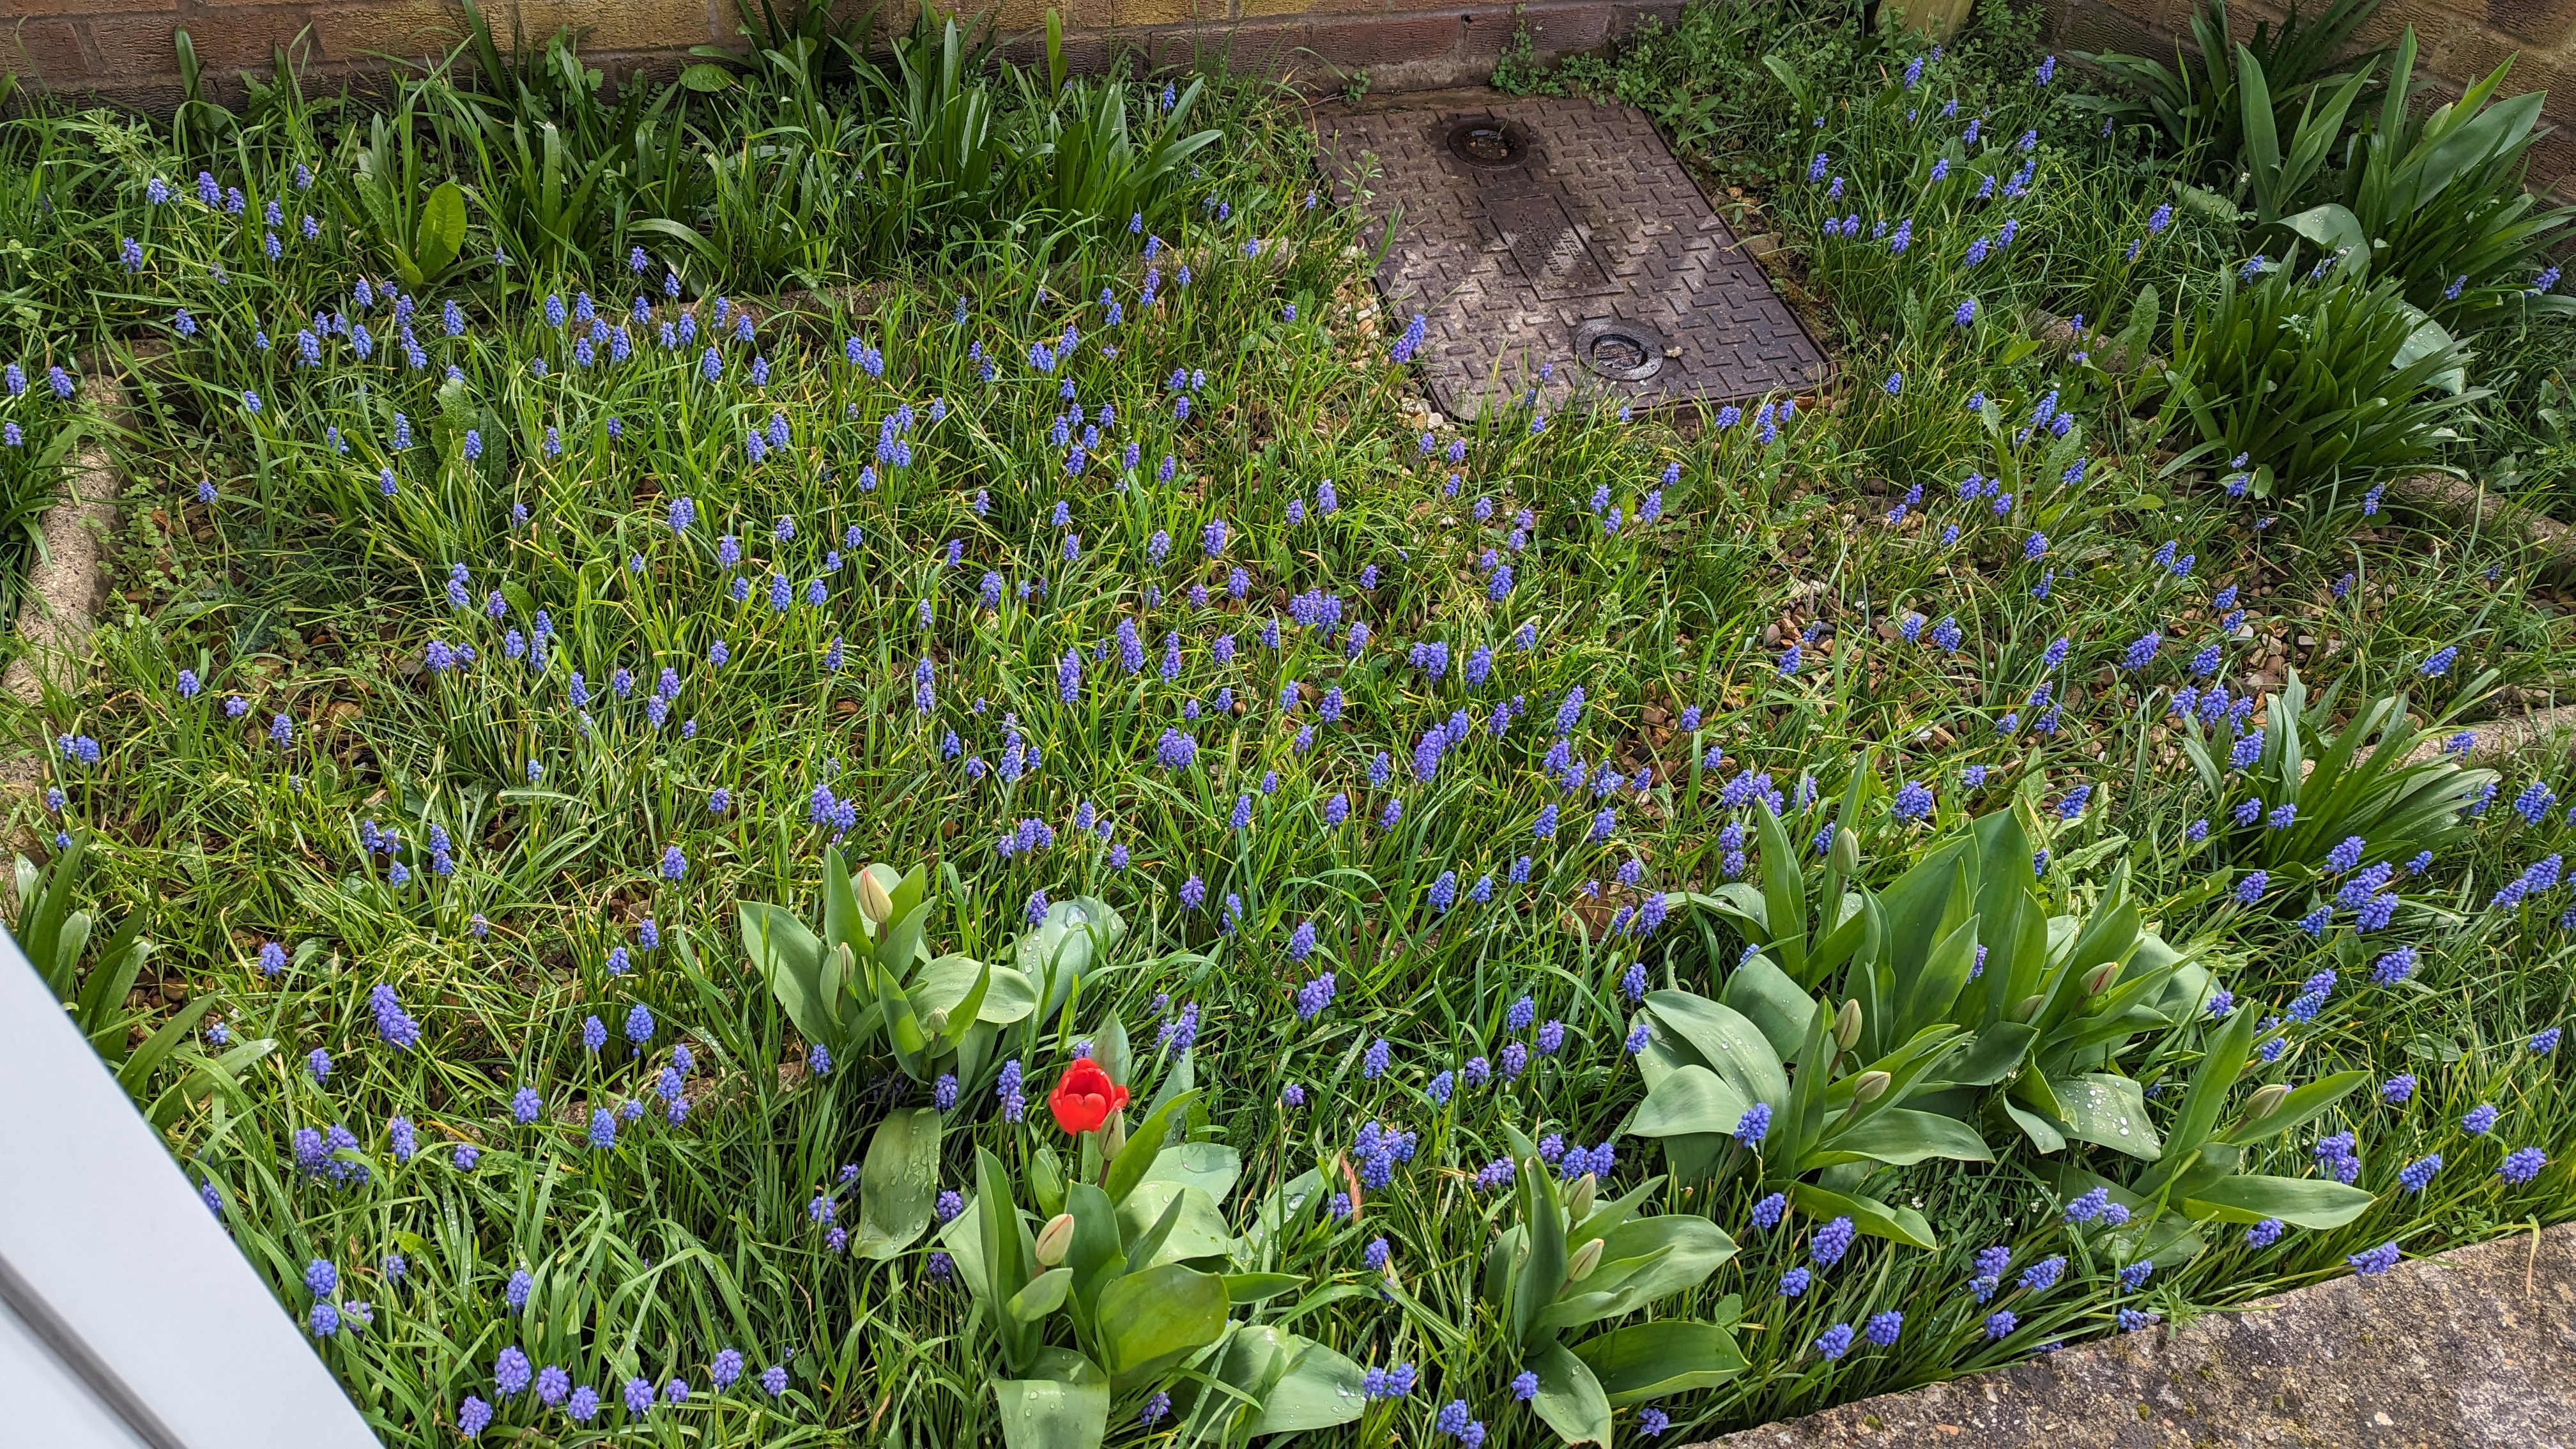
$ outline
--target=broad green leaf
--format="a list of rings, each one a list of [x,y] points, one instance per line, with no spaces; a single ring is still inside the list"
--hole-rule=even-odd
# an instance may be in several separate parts
[[[1225,1331],[1228,1302],[1223,1279],[1173,1262],[1124,1275],[1104,1288],[1097,1304],[1097,1330],[1113,1376],[1128,1377],[1177,1362],[1191,1352],[1214,1342]]]
[[[908,984],[912,978],[916,960],[926,936],[932,903],[924,901],[896,919],[885,931],[876,948],[876,961],[882,976],[895,982]]]
[[[1220,1274],[1226,1288],[1229,1304],[1237,1306],[1255,1304],[1302,1288],[1307,1281],[1302,1275],[1279,1273]]]
[[[1263,1325],[1240,1326],[1225,1354],[1222,1378],[1240,1387],[1255,1381],[1268,1381],[1268,1389],[1259,1395],[1260,1407],[1244,1430],[1246,1438],[1326,1429],[1358,1419],[1367,1401],[1362,1391],[1365,1375],[1359,1365],[1335,1350],[1298,1335]],[[1283,1372],[1275,1362],[1281,1355],[1288,1359]]]
[[[1998,1021],[1981,1029],[1966,1048],[1940,1072],[1941,1080],[1967,1086],[1988,1086],[2000,1081],[2021,1065],[2037,1039],[2037,1029],[2027,1024]]]
[[[1065,1190],[1062,1208],[1073,1216],[1074,1226],[1064,1265],[1073,1272],[1073,1293],[1087,1318],[1095,1309],[1100,1290],[1129,1264],[1124,1250],[1125,1238],[1116,1207],[1094,1184],[1072,1183]]]
[[[867,953],[872,949],[863,914],[846,863],[837,846],[826,846],[821,894],[823,925],[822,938],[827,945],[848,944],[854,953]]]
[[[1532,1330],[1565,1283],[1568,1254],[1563,1231],[1564,1214],[1554,1176],[1543,1163],[1533,1158],[1523,1161],[1515,1193],[1521,1231],[1526,1234],[1525,1251],[1514,1272],[1508,1259],[1504,1260],[1504,1270],[1509,1273],[1507,1343],[1514,1347],[1531,1341]]]
[[[1043,1349],[1033,1356],[1032,1368],[1046,1377],[996,1380],[994,1384],[1004,1445],[1009,1449],[1097,1449],[1105,1437],[1112,1392],[1106,1374],[1079,1354],[1065,1349]]]
[[[454,180],[446,180],[432,190],[423,206],[413,259],[424,281],[433,280],[446,269],[459,253],[465,239],[467,218],[463,191]]]
[[[1543,1327],[1571,1327],[1623,1314],[1697,1286],[1735,1253],[1734,1241],[1711,1221],[1693,1214],[1668,1214],[1654,1217],[1630,1219],[1605,1235],[1601,1265],[1583,1283],[1566,1285],[1555,1303],[1539,1316]]]
[[[1590,1367],[1561,1344],[1552,1344],[1528,1366],[1538,1374],[1538,1391],[1531,1403],[1535,1413],[1569,1445],[1591,1443],[1608,1449],[1612,1434],[1611,1403]]]
[[[1692,993],[1670,990],[1649,991],[1644,1003],[1660,1025],[1674,1033],[1700,1054],[1706,1065],[1748,1100],[1768,1103],[1776,1113],[1789,1105],[1790,1089],[1787,1071],[1762,1030],[1735,1010]]]
[[[1793,1053],[1804,1038],[1810,1016],[1817,1009],[1811,996],[1766,956],[1756,955],[1729,975],[1719,1000],[1755,1024],[1779,1058]]]
[[[1626,1130],[1633,1135],[1659,1138],[1692,1133],[1732,1134],[1752,1105],[1734,1088],[1709,1069],[1691,1063],[1677,1068],[1646,1096]]]
[[[1083,897],[1053,904],[1038,926],[1021,936],[1015,946],[1015,965],[1042,990],[1040,1017],[1052,1020],[1073,991],[1075,982],[1090,970],[1096,955],[1103,955],[1124,936],[1125,923],[1115,910],[1095,898]]]
[[[2145,1108],[2142,1087],[2126,1076],[2096,1073],[2056,1083],[2055,1094],[2064,1112],[2060,1123],[2064,1135],[2152,1162],[2162,1154],[2162,1142]]]
[[[720,65],[702,62],[685,68],[678,77],[680,84],[692,92],[710,94],[733,88],[737,83],[732,73]]]
[[[1600,1335],[1573,1346],[1571,1352],[1591,1369],[1613,1407],[1622,1407],[1695,1389],[1719,1386],[1748,1367],[1730,1329],[1711,1323],[1664,1321],[1629,1326]]]
[[[2296,1228],[2322,1230],[2340,1227],[2360,1216],[2375,1200],[2368,1191],[2331,1181],[2252,1175],[2228,1175],[2196,1189],[2182,1205],[2185,1212],[2194,1217],[2251,1223],[2274,1217]]]
[[[990,983],[978,1013],[978,1021],[1000,1025],[1021,1021],[1033,1013],[1036,1005],[1034,988],[1028,978],[1017,968],[996,964],[990,967]]]
[[[1219,1204],[1208,1194],[1194,1185],[1152,1178],[1136,1185],[1127,1198],[1117,1204],[1117,1219],[1131,1243],[1141,1240],[1172,1210],[1178,1213],[1149,1259],[1134,1259],[1140,1268],[1153,1261],[1170,1262],[1230,1257],[1236,1240]]]
[[[1766,800],[1756,813],[1764,905],[1771,936],[1769,948],[1793,979],[1807,980],[1807,914],[1804,883],[1798,850]]]
[[[1995,1157],[1980,1135],[1966,1123],[1940,1114],[1891,1107],[1862,1120],[1839,1134],[1828,1134],[1821,1146],[1822,1151],[1858,1153],[1893,1166],[1909,1166],[1934,1157],[1967,1162],[1991,1163]]]
[[[1165,1147],[1146,1174],[1146,1180],[1171,1182],[1200,1188],[1216,1203],[1223,1204],[1231,1195],[1242,1169],[1240,1153],[1231,1147],[1215,1142],[1182,1142]]]
[[[1790,1199],[1801,1213],[1824,1221],[1839,1216],[1851,1218],[1857,1228],[1870,1234],[1924,1249],[1937,1249],[1938,1240],[1920,1212],[1910,1208],[1894,1207],[1874,1199],[1833,1192],[1811,1183],[1801,1181],[1789,1184]]]
[[[1032,1324],[1061,1307],[1072,1285],[1073,1272],[1068,1268],[1059,1266],[1041,1273],[1006,1302],[1003,1310],[1019,1323]]]
[[[738,907],[742,945],[799,1032],[809,1042],[839,1046],[831,1003],[823,997],[820,980],[822,944],[792,913],[774,905],[745,902]]]
[[[858,1257],[879,1261],[889,1260],[910,1247],[930,1224],[937,1191],[943,1121],[936,1109],[923,1108],[894,1112],[881,1122],[872,1138],[861,1173],[860,1221],[850,1247]]]
[[[974,1006],[975,1015],[980,1017],[985,998],[974,998],[975,983],[987,979],[987,965],[971,957],[940,957],[923,968],[903,997],[912,1000],[912,1014],[925,1018],[935,1011],[948,1012],[948,1024],[956,1026],[959,1007]]]
[[[2370,244],[2360,223],[2350,210],[2339,204],[2327,203],[2282,218],[2279,224],[2315,243],[2328,254],[2349,249],[2356,255],[2367,255]]]
[[[2021,1129],[2036,1149],[2044,1153],[2054,1153],[2065,1149],[2067,1139],[2053,1117],[2022,1106],[2007,1099],[2000,1099],[2000,1103],[2008,1119]]]
[[[2287,1132],[2317,1117],[2370,1079],[2369,1074],[2357,1069],[2331,1075],[2293,1089],[2269,1115],[2241,1130],[2223,1134],[2227,1140],[2242,1143],[2258,1141]]]
[[[1159,1159],[1172,1123],[1201,1094],[1190,1090],[1173,1097],[1140,1124],[1131,1127],[1126,1148],[1108,1165],[1100,1184],[1114,1201],[1123,1201],[1149,1173]]]

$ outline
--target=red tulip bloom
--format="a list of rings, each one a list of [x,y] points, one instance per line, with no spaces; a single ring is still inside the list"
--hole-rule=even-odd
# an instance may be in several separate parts
[[[1070,1135],[1100,1130],[1113,1112],[1126,1105],[1129,1095],[1127,1088],[1112,1081],[1106,1072],[1092,1059],[1083,1056],[1070,1064],[1048,1097],[1049,1108],[1061,1128]]]

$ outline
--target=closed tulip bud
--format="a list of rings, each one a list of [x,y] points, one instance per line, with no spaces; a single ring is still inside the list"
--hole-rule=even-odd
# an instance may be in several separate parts
[[[1598,1187],[1597,1175],[1587,1172],[1575,1184],[1568,1199],[1568,1209],[1571,1222],[1578,1224],[1591,1214],[1597,1197]]]
[[[1569,1261],[1568,1270],[1568,1282],[1580,1282],[1588,1278],[1598,1267],[1606,1246],[1605,1239],[1595,1238],[1585,1243],[1576,1250]]]
[[[1860,1075],[1854,1083],[1854,1101],[1860,1103],[1869,1102],[1884,1094],[1892,1083],[1891,1074],[1883,1070],[1871,1070]]]
[[[2037,1014],[2046,999],[2043,995],[2034,994],[2023,1001],[2015,1008],[2012,1019],[2018,1022],[2028,1022]]]
[[[2099,995],[2107,991],[2120,972],[2122,966],[2116,961],[2106,961],[2087,974],[2083,983],[2088,994]]]
[[[1038,1235],[1036,1242],[1036,1259],[1042,1267],[1050,1268],[1060,1265],[1066,1257],[1074,1232],[1075,1220],[1069,1212],[1059,1214],[1047,1222]]]
[[[1115,1158],[1124,1148],[1128,1140],[1123,1107],[1111,1113],[1101,1132],[1101,1151],[1104,1162]]]
[[[856,884],[861,911],[870,922],[879,926],[885,925],[892,913],[893,906],[888,888],[877,878],[874,869],[861,871]]]
[[[944,1035],[950,1019],[948,1008],[939,1008],[933,1010],[922,1022],[927,1035],[938,1037]]]
[[[1042,1147],[1031,1158],[1028,1173],[1033,1196],[1043,1211],[1060,1207],[1067,1191],[1060,1160],[1052,1149]]]
[[[2260,1122],[2275,1113],[2292,1090],[2285,1084],[2275,1083],[2265,1085],[2254,1093],[2248,1102],[2246,1120],[2250,1123]]]
[[[1836,872],[1847,877],[1857,873],[1860,865],[1860,851],[1856,832],[1838,828],[1829,847],[1830,863]]]
[[[1862,1009],[1856,998],[1846,1000],[1836,1017],[1835,1034],[1838,1045],[1845,1049],[1851,1048],[1857,1040],[1862,1028]]]

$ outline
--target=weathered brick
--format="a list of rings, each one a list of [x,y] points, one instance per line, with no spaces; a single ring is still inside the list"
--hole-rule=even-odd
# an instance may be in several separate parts
[[[59,86],[73,84],[88,76],[90,68],[73,22],[63,18],[33,18],[0,30],[0,71],[17,72],[31,82],[41,82]]]
[[[1401,0],[1238,0],[1239,13],[1243,19],[1267,19],[1305,15],[1373,14],[1418,8]]]
[[[519,33],[536,42],[562,30],[587,33],[586,47],[605,51],[678,48],[732,37],[739,24],[727,3],[724,30],[718,32],[707,0],[624,0],[605,6],[593,0],[494,0],[483,8],[497,34],[507,34],[514,20]]]
[[[2439,44],[2451,19],[2451,12],[2445,9],[2442,0],[2387,0],[2354,33],[2354,45],[2367,49],[2393,46],[2403,31],[2411,26],[2417,32],[2419,52]]]
[[[1488,60],[1499,56],[1513,45],[1523,15],[1510,9],[1479,6],[1472,10],[1462,10],[1459,16],[1459,50],[1462,55],[1479,60]]]
[[[2576,190],[2576,131],[2560,129],[2538,141],[2530,153],[2529,184],[2535,188],[2562,191]],[[2576,200],[2575,195],[2561,200]]]
[[[2543,56],[2532,55],[2510,38],[2482,28],[2462,27],[2445,47],[2438,72],[2456,88],[2476,82],[2508,60],[2514,62],[2500,91],[2506,95],[2545,90],[2561,100],[2558,70]]]
[[[314,36],[327,59],[357,63],[377,54],[407,57],[421,57],[444,52],[464,36],[462,16],[439,0],[367,0],[363,3],[341,5],[319,11],[313,19]],[[506,41],[506,30],[498,34]]]
[[[1414,60],[1445,53],[1456,47],[1461,26],[1457,18],[1445,13],[1317,21],[1309,27],[1306,44],[1322,58],[1343,67],[1367,67]]]
[[[2107,0],[2108,4],[2122,13],[2148,27],[2167,28],[2178,24],[2188,26],[2188,13],[2177,14],[2175,0]]]
[[[18,17],[55,15],[72,16],[127,15],[158,13],[178,14],[177,0],[161,3],[144,0],[128,3],[124,0],[11,0],[12,9],[9,23],[13,24]]]
[[[2106,5],[2087,4],[2077,12],[2065,33],[2056,38],[2061,45],[2093,52],[2115,52],[2162,58],[2171,55],[2171,44],[2158,31],[2133,17]]]
[[[1607,38],[1610,15],[1604,6],[1577,3],[1526,7],[1518,17],[1529,26],[1535,50],[1543,54],[1559,54],[1589,49],[1602,43]]]
[[[1096,12],[1102,23],[1112,28],[1126,30],[1190,23],[1220,23],[1227,18],[1225,0],[1107,0]]]
[[[264,7],[215,17],[192,16],[186,26],[198,60],[211,80],[242,67],[265,68],[275,45],[291,41],[305,22],[307,12],[297,9]],[[165,12],[95,17],[85,22],[104,77],[116,82],[177,73],[174,31],[181,26],[180,16]]]

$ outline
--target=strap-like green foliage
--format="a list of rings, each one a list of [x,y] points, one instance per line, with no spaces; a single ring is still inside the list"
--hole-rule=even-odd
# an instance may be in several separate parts
[[[1850,1216],[1864,1231],[1931,1247],[1928,1222],[1859,1191],[1872,1172],[1937,1159],[1990,1163],[1998,1136],[2055,1154],[2080,1141],[2153,1162],[2162,1148],[2123,1060],[2189,1022],[2209,990],[2209,974],[2145,928],[2122,862],[2083,915],[2051,915],[2033,867],[2034,823],[2024,802],[1939,838],[1883,889],[1845,885],[1857,862],[1844,830],[1819,877],[1834,911],[1812,933],[1826,938],[1857,925],[1853,946],[1803,983],[1775,962],[1769,922],[1786,919],[1805,937],[1804,882],[1784,831],[1765,819],[1766,886],[1758,901],[1742,890],[1687,898],[1728,920],[1762,948],[1726,976],[1716,999],[1671,989],[1648,993],[1642,1017],[1652,1030],[1637,1060],[1648,1091],[1626,1130],[1660,1140],[1676,1173],[1754,1176],[1820,1216]]]
[[[1576,1330],[1625,1316],[1698,1286],[1735,1253],[1735,1243],[1711,1221],[1693,1214],[1639,1215],[1636,1210],[1663,1182],[1650,1178],[1617,1200],[1598,1202],[1596,1180],[1587,1173],[1566,1189],[1522,1133],[1510,1131],[1517,1171],[1513,1219],[1488,1249],[1481,1283],[1510,1344],[1539,1377],[1533,1409],[1567,1444],[1611,1443],[1612,1409],[1667,1394],[1723,1382],[1745,1366],[1731,1333],[1740,1302],[1730,1296],[1710,1321],[1663,1320],[1629,1326],[1571,1343],[1562,1341]]]

